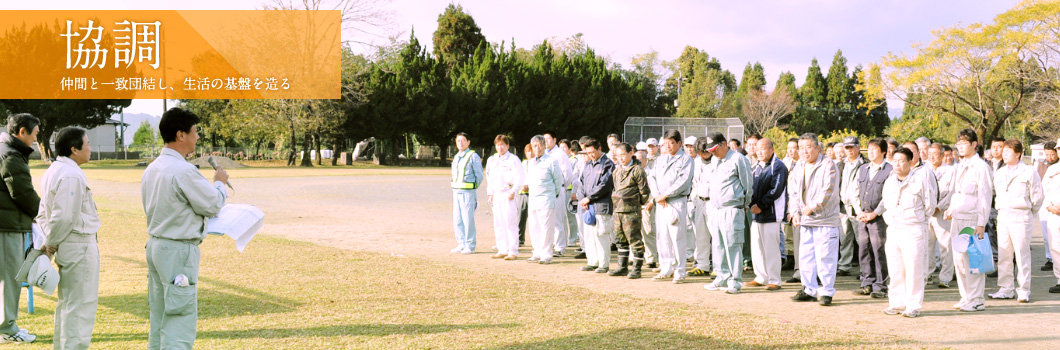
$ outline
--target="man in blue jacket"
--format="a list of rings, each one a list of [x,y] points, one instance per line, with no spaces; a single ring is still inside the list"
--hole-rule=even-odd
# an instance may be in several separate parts
[[[785,195],[788,173],[787,168],[782,161],[775,157],[773,142],[767,138],[763,138],[757,141],[755,150],[760,161],[760,166],[754,168],[753,173],[754,180],[750,211],[752,215],[751,232],[751,249],[752,265],[756,276],[754,280],[746,283],[745,286],[753,287],[766,286],[767,290],[780,290],[781,279],[780,222],[783,218],[785,206]]]
[[[474,220],[474,212],[477,207],[477,195],[476,190],[484,178],[481,157],[469,148],[470,142],[467,134],[462,132],[457,134],[455,142],[459,152],[454,156],[451,169],[452,175],[451,181],[454,197],[453,205],[454,209],[454,228],[457,245],[451,252],[455,253],[470,254],[474,252],[476,247],[476,230]]]
[[[611,234],[613,229],[612,214],[612,201],[611,197],[614,186],[612,175],[614,171],[614,164],[608,157],[604,157],[599,141],[592,137],[585,137],[580,140],[583,151],[587,156],[587,160],[581,173],[580,184],[577,194],[578,204],[581,209],[589,211],[591,205],[592,213],[595,223],[586,222],[585,227],[587,231],[584,235],[588,263],[587,268],[592,266],[593,262],[597,263],[595,273],[604,273],[609,272],[611,239]],[[583,216],[579,220],[586,220]]]

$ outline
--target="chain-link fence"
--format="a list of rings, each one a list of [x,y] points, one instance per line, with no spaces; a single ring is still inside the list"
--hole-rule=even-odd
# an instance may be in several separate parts
[[[727,139],[737,139],[744,142],[744,125],[738,118],[684,118],[662,117],[629,117],[624,125],[623,142],[634,143],[653,138],[660,139],[666,130],[675,129],[679,131],[683,137],[694,136],[698,138],[706,137],[710,133],[719,132],[725,135]]]

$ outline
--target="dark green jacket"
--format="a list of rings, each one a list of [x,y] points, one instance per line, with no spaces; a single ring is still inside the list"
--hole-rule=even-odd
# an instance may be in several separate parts
[[[0,232],[9,233],[27,233],[31,231],[33,221],[39,211],[40,198],[34,189],[28,163],[28,157],[34,150],[20,140],[7,133],[0,133],[0,175],[4,179],[0,184]]]

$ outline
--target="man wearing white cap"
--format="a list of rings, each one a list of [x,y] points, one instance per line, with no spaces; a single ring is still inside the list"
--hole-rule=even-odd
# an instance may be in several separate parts
[[[686,229],[687,257],[691,260],[695,255],[695,237],[693,223],[693,215],[695,211],[695,204],[691,195],[688,199],[688,225]],[[689,136],[684,139],[684,145],[685,153],[690,157],[692,157],[694,162],[699,160],[701,158],[695,148],[695,145],[698,139],[693,136]]]
[[[656,224],[658,231],[658,243],[660,272],[652,280],[663,281],[672,277],[673,283],[684,283],[686,271],[686,248],[687,208],[693,174],[693,159],[685,154],[680,144],[682,139],[679,131],[671,129],[666,132],[662,144],[662,153],[655,162],[653,171],[648,175],[648,181],[652,194],[652,199],[657,207]]]
[[[642,212],[642,220],[643,224],[642,237],[645,247],[645,266],[650,269],[654,269],[658,267],[659,254],[657,246],[657,231],[655,225],[655,214],[654,201],[650,200],[644,205]],[[650,177],[653,170],[655,161],[659,153],[659,148],[658,141],[654,138],[650,138],[645,141],[647,149],[646,161],[642,162],[643,168],[647,177]]]
[[[1048,168],[1042,181],[1045,197],[1043,207],[1047,213],[1046,215],[1047,227],[1045,234],[1050,238],[1048,248],[1053,256],[1060,256],[1060,163],[1055,163]],[[1054,286],[1049,288],[1049,293],[1060,293],[1060,264],[1055,263],[1050,267],[1058,283]],[[1058,139],[1054,151],[1060,151],[1060,139]]]
[[[44,254],[54,257],[60,273],[58,301],[55,312],[55,334],[53,342],[56,349],[87,349],[90,343],[97,311],[99,279],[99,255],[96,233],[101,225],[88,183],[80,165],[88,162],[91,154],[91,147],[85,129],[69,127],[59,131],[55,141],[56,151],[59,156],[43,175],[41,186],[43,195],[36,220],[47,237],[44,244]]]
[[[635,159],[642,165],[647,161],[647,152],[646,154],[648,148],[646,142],[638,142],[635,146],[633,157]]]

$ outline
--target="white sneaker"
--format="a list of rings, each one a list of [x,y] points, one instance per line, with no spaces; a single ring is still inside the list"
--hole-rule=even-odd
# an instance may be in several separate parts
[[[704,284],[704,289],[708,290],[709,291],[716,291],[721,290],[721,287],[716,285],[713,283],[709,283],[705,285]]]
[[[1011,299],[1015,298],[1015,294],[1011,292],[1007,293],[1006,293],[1002,291],[999,291],[988,296],[992,299]]]
[[[1017,291],[1017,302],[1022,303],[1029,303],[1029,292],[1019,291]]]
[[[683,284],[685,281],[685,277],[683,276],[676,276],[672,279],[672,283],[675,284]]]
[[[460,251],[461,254],[470,254],[474,253],[474,251],[470,249],[465,248]]]
[[[465,248],[462,246],[457,246],[457,247],[450,250],[451,253],[460,253]]]
[[[968,303],[961,307],[959,311],[969,312],[984,311],[985,309],[985,305],[981,303]]]
[[[920,316],[920,310],[908,310],[904,312],[903,311],[902,316],[909,318],[915,318],[919,316]]]
[[[962,298],[959,302],[953,305],[953,308],[958,310],[964,307],[967,303],[967,301],[966,300]]]
[[[889,307],[882,311],[887,315],[897,315],[903,312],[905,308]]]
[[[725,290],[725,293],[730,294],[738,294],[740,293],[740,289],[739,289],[732,287]]]
[[[544,265],[552,264],[552,259],[550,258],[545,258],[547,259],[542,259],[537,263]]]
[[[660,273],[651,279],[654,281],[664,281],[671,278],[672,276],[673,275],[665,274],[660,272]]]
[[[36,340],[36,336],[28,333],[27,329],[20,329],[17,333],[9,335],[0,335],[0,343],[31,343]]]

